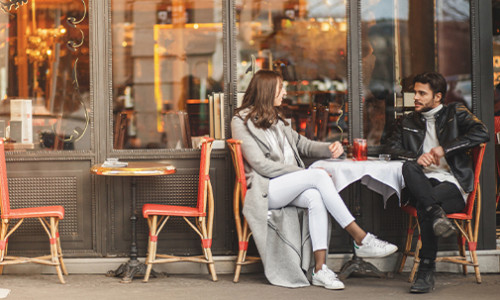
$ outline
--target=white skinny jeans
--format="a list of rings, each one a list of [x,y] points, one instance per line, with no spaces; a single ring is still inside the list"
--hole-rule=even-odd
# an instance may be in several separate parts
[[[328,249],[327,245],[328,235],[327,231],[328,223],[328,211],[343,229],[355,220],[338,193],[329,175],[325,170],[319,169],[307,169],[287,174],[271,179],[269,183],[268,202],[269,209],[278,209],[290,205],[308,209],[309,217],[309,229],[312,242],[313,251]]]

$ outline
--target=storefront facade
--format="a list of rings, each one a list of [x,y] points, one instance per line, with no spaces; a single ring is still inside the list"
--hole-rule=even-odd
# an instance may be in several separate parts
[[[288,92],[286,111],[296,129],[302,134],[319,140],[352,142],[355,137],[368,139],[369,154],[379,154],[395,120],[411,109],[411,77],[431,69],[443,73],[449,82],[448,102],[462,101],[493,131],[492,2],[475,0],[448,1],[386,0],[341,1],[337,0],[292,0],[288,1],[202,0],[30,0],[18,1],[19,7],[1,4],[6,12],[0,11],[0,95],[4,134],[9,130],[8,173],[12,206],[63,205],[67,213],[59,228],[66,257],[126,257],[130,241],[130,179],[104,178],[89,174],[90,167],[113,156],[126,161],[165,161],[177,166],[176,175],[138,180],[138,208],[147,203],[189,204],[195,202],[200,151],[195,147],[200,136],[211,135],[221,140],[212,154],[211,176],[216,204],[213,251],[217,255],[234,255],[237,244],[232,214],[233,175],[231,159],[222,139],[230,137],[230,118],[255,69],[272,68],[282,72]],[[399,245],[403,243],[404,214],[398,209],[397,199],[391,199],[384,210],[380,196],[361,188],[361,208],[352,206],[364,227]],[[483,198],[480,249],[495,249],[495,175],[493,146],[490,142],[487,149],[481,185]],[[182,222],[169,221],[168,228],[160,239],[160,250],[178,254],[199,253],[199,241]],[[46,246],[37,226],[28,226],[9,240],[9,251],[38,252]],[[27,123],[12,118],[13,100],[24,99],[33,110],[31,134],[16,127]],[[335,226],[330,252],[350,252],[349,238]],[[138,235],[140,255],[146,255],[147,223],[139,216]],[[341,192],[348,204],[354,193],[353,188]],[[452,249],[455,242],[451,240],[443,246]],[[313,112],[318,121],[311,122]]]

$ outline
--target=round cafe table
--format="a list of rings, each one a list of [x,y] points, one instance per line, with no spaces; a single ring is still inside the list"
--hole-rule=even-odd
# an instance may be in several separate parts
[[[122,176],[131,177],[131,190],[132,198],[131,215],[130,219],[132,236],[130,250],[130,257],[129,261],[119,266],[118,269],[109,271],[107,275],[117,277],[123,275],[121,282],[124,283],[130,283],[135,275],[144,275],[146,270],[146,265],[143,263],[138,261],[138,252],[136,239],[137,235],[136,228],[137,219],[136,200],[136,178],[140,176],[158,176],[174,174],[176,172],[176,168],[171,164],[155,162],[128,162],[128,166],[104,166],[101,164],[94,165],[90,171],[93,174],[103,176]]]

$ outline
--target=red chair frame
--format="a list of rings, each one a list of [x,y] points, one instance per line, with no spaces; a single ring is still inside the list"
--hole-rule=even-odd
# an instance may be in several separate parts
[[[199,174],[197,203],[197,207],[155,204],[145,204],[143,207],[143,216],[148,220],[149,231],[148,254],[146,260],[147,270],[143,281],[148,282],[153,264],[168,263],[180,261],[189,261],[207,264],[210,275],[211,274],[213,281],[217,281],[217,277],[211,250],[214,212],[214,203],[212,186],[209,178],[210,156],[214,139],[210,138],[203,138],[201,146],[200,169]],[[159,234],[168,220],[171,216],[182,217],[188,224],[200,237],[204,254],[200,256],[183,257],[163,254],[157,254],[157,243]],[[194,217],[196,226],[188,219],[188,217]]]
[[[29,263],[29,262],[53,266],[56,268],[58,277],[61,283],[65,283],[63,275],[68,275],[63,259],[58,227],[59,221],[64,218],[64,208],[61,206],[56,206],[36,207],[11,209],[9,196],[7,174],[3,139],[0,141],[0,195],[1,199],[0,204],[1,214],[0,237],[0,275],[2,274],[4,265]],[[8,239],[20,226],[26,218],[38,218],[49,238],[51,254],[32,258],[12,256],[7,256],[8,244]],[[15,225],[9,231],[9,222],[13,219],[19,219]]]
[[[473,191],[469,193],[465,207],[463,211],[459,213],[447,214],[447,217],[453,221],[458,229],[457,241],[459,250],[459,256],[445,256],[436,258],[436,263],[441,261],[459,264],[463,265],[463,273],[467,275],[467,266],[473,266],[477,283],[481,283],[481,277],[479,269],[479,264],[476,252],[478,236],[480,215],[481,213],[481,191],[479,181],[486,144],[483,143],[472,149],[472,154],[474,165],[474,180]],[[421,247],[420,234],[420,228],[418,224],[417,212],[415,208],[411,206],[405,206],[402,209],[409,214],[407,241],[399,271],[400,273],[404,266],[407,256],[415,255],[413,267],[408,281],[412,282],[420,261],[418,254]],[[413,235],[413,228],[418,227],[419,237],[415,252],[411,253],[411,247]],[[470,260],[466,255],[466,245],[465,241],[467,241],[467,246],[469,250]],[[474,219],[474,228],[471,226]],[[412,225],[414,221],[416,225]]]
[[[259,262],[261,258],[247,256],[248,243],[252,233],[245,218],[240,211],[240,202],[242,207],[243,207],[247,190],[247,186],[241,149],[242,140],[230,139],[226,141],[230,149],[235,173],[235,183],[233,197],[233,210],[237,234],[238,236],[238,249],[239,247],[238,256],[236,262],[235,272],[233,282],[238,282],[242,266]]]

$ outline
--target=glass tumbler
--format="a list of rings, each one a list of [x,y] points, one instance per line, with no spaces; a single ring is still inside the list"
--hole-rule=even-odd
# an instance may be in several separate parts
[[[355,138],[353,144],[353,155],[354,159],[362,161],[367,160],[367,143],[366,139]]]

